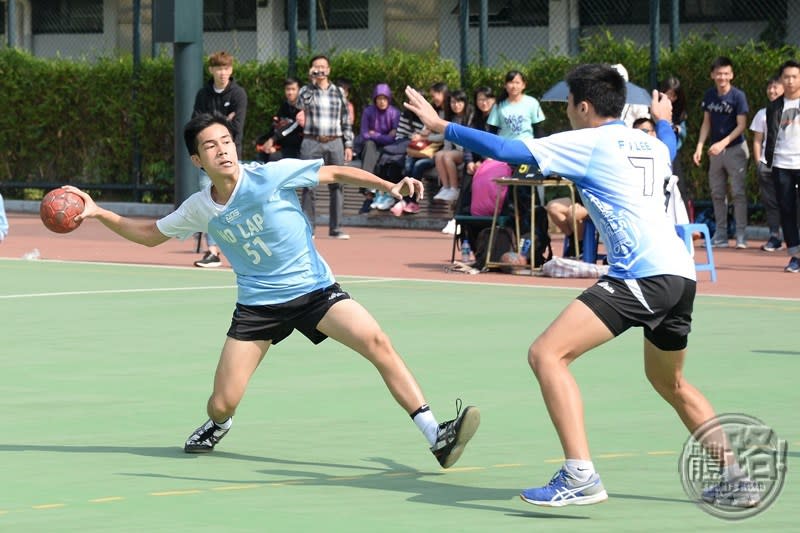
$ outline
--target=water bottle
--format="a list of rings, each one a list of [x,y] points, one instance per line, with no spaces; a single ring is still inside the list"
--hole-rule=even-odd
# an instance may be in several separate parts
[[[462,242],[461,247],[462,263],[468,263],[471,261],[471,257],[472,253],[470,244],[468,240],[464,239]]]
[[[530,238],[527,238],[523,239],[522,244],[520,248],[520,254],[524,257],[528,257],[528,256],[530,252],[531,243],[531,239]]]

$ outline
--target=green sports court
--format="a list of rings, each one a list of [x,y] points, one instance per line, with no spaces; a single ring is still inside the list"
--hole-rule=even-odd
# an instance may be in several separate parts
[[[377,317],[419,380],[439,421],[454,417],[456,399],[481,407],[482,425],[456,467],[441,470],[409,417],[396,405],[369,363],[331,340],[315,347],[298,333],[271,350],[253,378],[229,435],[211,455],[186,455],[181,448],[187,435],[206,419],[205,406],[219,352],[236,298],[233,272],[164,267],[2,259],[0,263],[0,304],[3,310],[0,388],[4,405],[4,429],[0,445],[0,531],[400,531],[787,531],[795,529],[800,495],[791,467],[799,456],[800,433],[796,411],[800,353],[794,333],[800,313],[798,300],[698,296],[686,373],[720,412],[746,413],[762,420],[788,443],[788,470],[782,491],[770,508],[742,522],[714,518],[687,499],[678,474],[679,457],[687,435],[673,411],[650,387],[642,372],[642,333],[633,330],[577,361],[572,367],[583,393],[593,458],[610,497],[601,505],[555,509],[535,507],[518,499],[519,489],[545,483],[562,462],[560,448],[525,356],[530,342],[580,289],[362,277],[340,277],[341,284]],[[397,306],[396,294],[413,295]]]

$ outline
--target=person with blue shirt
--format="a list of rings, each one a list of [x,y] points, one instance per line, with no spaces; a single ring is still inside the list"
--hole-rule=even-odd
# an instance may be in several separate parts
[[[188,198],[174,212],[155,222],[138,222],[97,206],[89,195],[72,186],[64,187],[84,198],[85,209],[75,220],[94,218],[119,235],[131,241],[148,246],[157,246],[172,237],[184,239],[201,230],[214,235],[236,274],[238,290],[237,303],[217,367],[213,389],[207,405],[209,419],[191,434],[183,446],[186,453],[208,453],[227,434],[248,382],[270,347],[298,330],[316,345],[329,337],[360,353],[375,366],[396,401],[406,410],[425,437],[441,466],[447,469],[456,462],[481,421],[478,408],[457,403],[457,418],[438,424],[415,379],[373,316],[339,287],[329,267],[313,245],[311,224],[304,215],[295,190],[330,183],[343,183],[388,191],[396,197],[424,192],[420,181],[407,177],[395,185],[361,169],[343,166],[322,166],[322,160],[283,159],[275,163],[239,163],[231,125],[224,116],[203,114],[194,117],[185,127],[184,139],[194,165],[205,170],[212,184]]]
[[[711,144],[708,149],[709,163],[708,176],[716,225],[716,230],[712,240],[713,247],[728,247],[727,222],[728,218],[727,201],[728,180],[730,180],[734,208],[736,248],[741,249],[747,248],[745,233],[748,217],[747,210],[746,175],[749,156],[748,146],[744,136],[747,126],[748,103],[745,93],[731,84],[734,77],[733,64],[729,58],[722,56],[713,61],[711,67],[711,77],[716,85],[706,91],[702,100],[703,118],[693,159],[696,166],[701,164],[705,140],[710,139]]]
[[[560,440],[566,462],[547,485],[522,490],[521,499],[532,504],[554,507],[600,503],[609,497],[592,462],[584,422],[582,397],[568,365],[585,353],[636,326],[644,329],[644,372],[656,391],[673,407],[690,433],[716,416],[707,398],[684,378],[683,370],[696,286],[694,262],[664,211],[663,179],[671,175],[669,150],[664,143],[624,124],[619,118],[626,98],[626,85],[621,75],[606,64],[578,65],[566,78],[569,92],[566,112],[573,130],[537,139],[499,140],[492,134],[442,121],[418,93],[408,87],[406,105],[433,131],[444,132],[445,138],[486,156],[513,164],[536,165],[545,177],[554,174],[572,180],[608,249],[609,273],[575,299],[532,344],[528,352],[528,362],[538,380],[545,403]],[[727,494],[713,487],[704,498],[724,500],[745,477],[732,458],[724,457]],[[654,91],[652,105],[658,117],[670,117],[671,107],[668,98]],[[705,445],[719,447],[721,437],[717,431]],[[740,501],[753,493],[737,490],[735,496]]]

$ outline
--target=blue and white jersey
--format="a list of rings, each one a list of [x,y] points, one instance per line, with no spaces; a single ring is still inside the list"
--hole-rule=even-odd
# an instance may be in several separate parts
[[[621,121],[613,121],[602,126],[569,131],[538,139],[528,139],[523,141],[535,159],[544,175],[556,174],[572,180],[583,198],[583,202],[602,237],[608,255],[609,275],[616,278],[631,279],[660,275],[675,275],[694,280],[696,276],[693,260],[665,212],[664,180],[672,174],[668,149],[663,143],[639,130],[629,128]]]
[[[238,302],[247,305],[264,305],[282,303],[335,283],[335,279],[328,265],[318,253],[313,243],[310,225],[301,208],[295,189],[303,187],[315,187],[318,183],[318,173],[323,160],[285,159],[266,164],[255,163],[241,164],[239,178],[232,195],[225,205],[216,204],[212,199],[209,186],[194,194],[181,204],[176,211],[157,221],[157,228],[168,237],[187,238],[196,232],[207,232],[215,239],[237,276]]]

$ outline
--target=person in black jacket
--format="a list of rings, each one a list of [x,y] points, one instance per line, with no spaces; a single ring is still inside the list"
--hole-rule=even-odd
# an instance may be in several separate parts
[[[242,141],[248,101],[246,91],[234,81],[233,74],[233,68],[234,56],[224,51],[219,51],[210,55],[208,59],[208,70],[212,78],[197,92],[193,112],[193,116],[205,113],[213,114],[217,113],[226,117],[232,124],[234,131],[234,142],[239,155],[243,154],[242,147]],[[207,249],[202,258],[194,262],[194,266],[206,268],[221,266],[220,249],[212,238],[206,233]],[[210,186],[210,179],[201,169],[199,176],[199,189]]]
[[[793,60],[787,60],[778,68],[784,91],[784,95],[767,104],[766,121],[767,126],[765,154],[766,166],[771,167],[780,214],[781,225],[790,261],[784,270],[791,273],[800,273],[800,233],[798,229],[797,204],[797,188],[800,183],[800,62]]]
[[[273,119],[270,129],[256,140],[257,155],[256,160],[262,162],[276,161],[285,158],[300,158],[300,148],[303,137],[304,114],[297,106],[297,100],[300,84],[299,80],[294,77],[289,77],[284,80],[284,89],[285,99]]]

